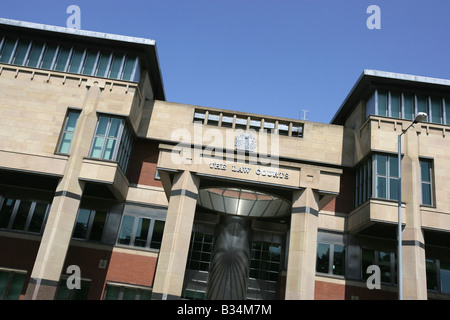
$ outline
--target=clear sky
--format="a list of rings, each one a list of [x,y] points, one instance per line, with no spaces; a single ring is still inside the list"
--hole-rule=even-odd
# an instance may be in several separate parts
[[[167,101],[299,119],[301,110],[309,110],[308,120],[329,123],[364,69],[371,69],[440,78],[450,79],[450,1],[446,0],[200,0],[42,0],[36,1],[24,0],[0,1],[0,17],[65,27],[70,14],[65,13],[69,5],[78,5],[81,9],[81,29],[154,39],[157,45]],[[380,29],[368,29],[366,22],[373,14],[365,12],[371,4],[380,7]]]

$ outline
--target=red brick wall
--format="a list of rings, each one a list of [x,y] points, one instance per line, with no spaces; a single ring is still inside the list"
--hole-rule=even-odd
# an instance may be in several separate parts
[[[349,213],[353,208],[354,179],[354,172],[350,169],[344,169],[340,179],[340,188],[339,195],[322,209],[325,211],[329,211],[343,213]]]
[[[369,290],[368,288],[334,283],[315,280],[315,300],[351,300],[352,297],[360,300],[395,300],[397,297],[397,293],[389,291],[381,290]]]
[[[127,173],[127,178],[131,184],[138,184],[152,186],[163,187],[160,181],[154,179],[156,172],[157,163],[159,155],[159,151],[158,148],[159,142],[156,141],[139,139],[134,142],[129,166]]]

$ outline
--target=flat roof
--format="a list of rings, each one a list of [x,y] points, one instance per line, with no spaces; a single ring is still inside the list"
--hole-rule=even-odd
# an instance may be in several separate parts
[[[43,24],[0,18],[0,29],[12,30],[20,32],[30,32],[43,35],[50,35],[67,40],[74,40],[85,41],[97,45],[113,45],[127,48],[128,50],[133,49],[137,50],[142,53],[140,56],[144,61],[146,66],[149,70],[149,74],[154,90],[155,98],[161,100],[165,100],[164,88],[157,51],[155,40],[142,38],[91,31],[74,29],[65,27],[47,25]]]
[[[427,89],[450,90],[450,80],[421,76],[382,71],[366,69],[364,70],[337,112],[331,121],[332,124],[344,124],[346,119],[356,106],[356,104],[375,88],[376,86],[381,84],[389,86],[400,86],[407,87],[405,86]]]

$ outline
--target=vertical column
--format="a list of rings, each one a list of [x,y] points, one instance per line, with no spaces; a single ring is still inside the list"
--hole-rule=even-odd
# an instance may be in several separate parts
[[[175,175],[170,197],[166,219],[165,228],[159,255],[155,277],[152,297],[157,300],[180,299],[181,295],[191,236],[197,200],[199,183],[199,178],[188,171],[184,171]]]
[[[97,121],[95,110],[101,92],[99,86],[93,86],[88,89],[83,105],[83,111],[80,116],[72,143],[71,154],[68,160],[63,176],[58,185],[56,191],[48,217],[45,228],[25,296],[26,300],[50,300],[54,299],[57,287],[61,274],[72,233],[84,187],[84,183],[78,180],[78,178],[84,157],[88,156]]]
[[[414,130],[410,130],[405,134],[404,153],[404,157],[402,160],[402,200],[406,205],[404,218],[402,220],[405,224],[402,234],[402,252],[403,294],[403,298],[407,300],[411,299],[416,300],[427,299],[426,274],[426,264],[423,232],[421,226],[421,215],[420,211],[421,197],[421,176],[419,159],[418,140],[418,133]]]
[[[291,222],[290,230],[289,249],[286,285],[286,300],[314,300],[315,273],[317,242],[317,236],[319,201],[319,195],[310,188],[304,190],[294,192],[293,199]]]

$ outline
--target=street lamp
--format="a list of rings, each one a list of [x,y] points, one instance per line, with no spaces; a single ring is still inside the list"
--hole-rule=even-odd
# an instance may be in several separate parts
[[[401,236],[402,231],[401,212],[402,195],[401,182],[402,175],[401,164],[401,136],[406,133],[408,129],[412,127],[414,124],[425,121],[428,117],[427,113],[419,112],[416,117],[414,121],[411,123],[409,127],[402,131],[402,132],[398,137],[398,299],[401,300],[403,299],[402,281],[402,234]]]

